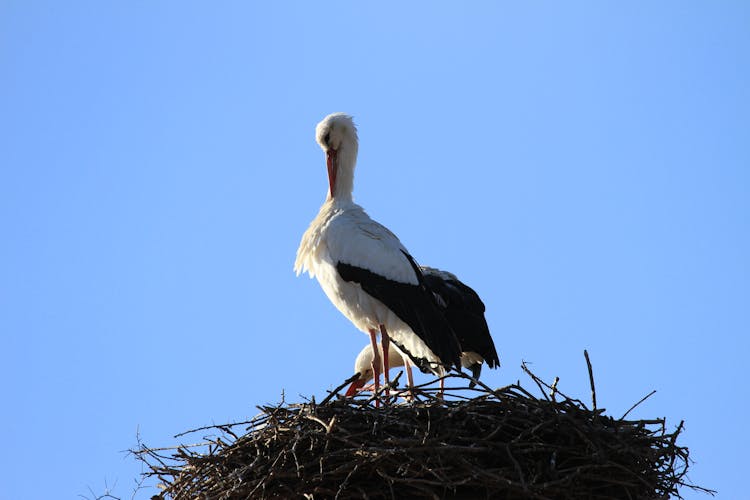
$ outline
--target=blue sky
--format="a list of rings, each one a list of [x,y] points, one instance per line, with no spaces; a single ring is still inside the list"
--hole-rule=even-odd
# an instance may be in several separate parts
[[[293,276],[292,267],[298,240],[324,199],[327,185],[323,154],[314,141],[314,125],[331,111],[353,113],[362,140],[354,196],[375,218],[392,229],[421,263],[452,271],[481,294],[504,367],[483,375],[496,387],[524,378],[518,365],[525,359],[544,378],[560,377],[563,391],[586,399],[589,389],[582,349],[592,354],[600,405],[617,417],[654,388],[658,392],[631,415],[638,418],[667,417],[671,426],[687,421],[682,443],[692,448],[692,480],[734,499],[746,494],[745,478],[736,472],[745,458],[738,442],[746,423],[744,358],[750,349],[750,9],[746,2],[419,2],[383,4],[288,2],[52,2],[11,0],[0,3],[0,304],[3,454],[0,499],[72,498],[106,490],[129,499],[141,467],[124,453],[140,436],[152,446],[173,445],[172,435],[190,428],[252,417],[256,405],[322,394],[350,375],[354,358],[367,341],[332,306],[314,281]]]

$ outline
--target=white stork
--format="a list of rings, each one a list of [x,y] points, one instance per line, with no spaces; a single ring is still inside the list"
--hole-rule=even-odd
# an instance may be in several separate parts
[[[357,131],[351,117],[342,113],[334,113],[323,119],[316,127],[316,140],[326,154],[329,185],[327,198],[302,238],[297,254],[294,268],[297,274],[307,271],[311,277],[315,277],[330,300],[356,327],[370,335],[371,345],[375,355],[372,363],[376,390],[379,386],[379,376],[382,366],[388,384],[389,342],[393,341],[421,370],[441,375],[450,366],[460,367],[460,344],[436,300],[425,284],[421,270],[413,258],[395,235],[385,227],[370,218],[361,206],[354,203],[352,196],[354,173],[358,149]],[[379,332],[384,354],[381,366],[380,353],[376,346]]]
[[[497,368],[500,364],[498,356],[484,316],[485,306],[475,291],[451,273],[422,265],[421,269],[426,286],[435,296],[438,304],[458,338],[461,345],[461,365],[470,370],[475,379],[479,378],[482,366],[485,361],[490,368]],[[352,396],[374,376],[371,366],[373,362],[373,351],[370,345],[364,347],[355,360],[354,373],[359,375],[346,392],[346,396]],[[389,353],[390,367],[406,366],[409,387],[414,384],[408,358],[391,344]]]
[[[374,378],[373,363],[374,359],[372,346],[368,344],[361,350],[356,359],[354,365],[354,373],[359,376],[350,386],[344,395],[351,396],[355,395],[357,391],[364,389],[366,384]],[[391,343],[389,346],[389,356],[390,368],[394,368],[404,366],[409,362],[404,359],[405,356]],[[377,346],[378,352],[381,359],[384,358],[382,348],[382,346]],[[382,361],[379,368],[384,369]]]

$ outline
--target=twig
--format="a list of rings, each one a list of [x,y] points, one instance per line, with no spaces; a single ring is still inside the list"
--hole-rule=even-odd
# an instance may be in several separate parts
[[[584,349],[584,355],[587,365],[588,371],[591,390],[591,394],[593,406],[593,410],[596,411],[597,407],[596,392],[595,388],[593,372],[592,367],[587,350]]]
[[[331,400],[334,395],[338,394],[339,391],[359,378],[360,374],[355,374],[347,379],[335,389],[329,392],[328,396],[327,396],[321,401],[320,405],[325,405]]]
[[[528,369],[526,361],[524,361],[521,366],[523,370],[532,380],[538,387],[540,391],[545,398],[545,399],[549,400],[549,399],[545,392],[544,387],[545,386],[549,388],[550,387],[546,384]]]
[[[326,429],[326,434],[330,434],[332,429],[336,422],[336,418],[334,415],[327,424],[322,420],[317,417],[310,415],[306,415],[306,418],[310,420],[314,421],[320,424]]]
[[[554,400],[555,402],[555,396],[557,392],[557,385],[559,381],[559,377],[556,376],[552,384],[549,395],[553,402]]]
[[[657,392],[656,390],[652,390],[650,393],[645,396],[640,400],[633,405],[621,416],[619,420],[624,420],[627,415],[634,409],[642,403],[651,396]]]
[[[178,438],[189,434],[204,430],[213,429],[221,429],[222,427],[227,428],[234,426],[254,423],[254,420],[249,420],[247,421],[237,422],[229,424],[224,424],[220,426],[215,424],[209,425],[188,430],[177,434],[172,437]]]

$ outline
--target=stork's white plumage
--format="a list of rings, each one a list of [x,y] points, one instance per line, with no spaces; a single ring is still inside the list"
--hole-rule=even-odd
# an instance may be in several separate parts
[[[360,206],[354,203],[352,196],[354,172],[358,150],[357,130],[351,117],[342,113],[335,113],[328,116],[316,126],[316,140],[326,154],[329,183],[328,197],[302,238],[295,263],[295,273],[307,272],[318,280],[329,299],[357,328],[369,334],[376,354],[376,336],[380,332],[383,352],[387,353],[390,339],[423,370],[441,375],[449,365],[460,367],[460,346],[455,334],[437,304],[434,296],[425,286],[421,270],[399,239],[385,227],[371,219]],[[377,388],[381,362],[377,354],[373,364]]]

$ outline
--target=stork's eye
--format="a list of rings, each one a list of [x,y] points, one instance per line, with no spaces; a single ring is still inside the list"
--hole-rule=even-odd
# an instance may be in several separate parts
[[[329,146],[330,132],[326,133],[326,134],[323,139],[324,145],[328,147]]]

